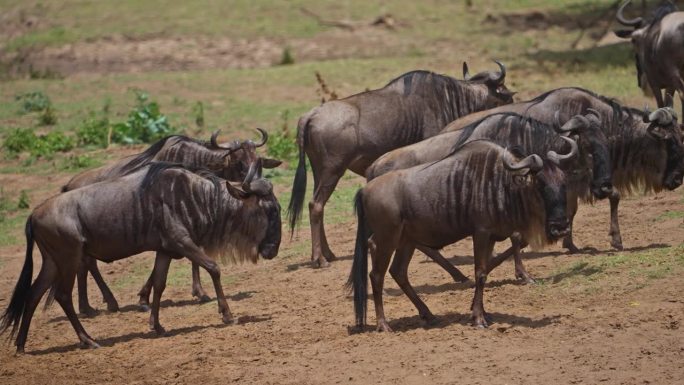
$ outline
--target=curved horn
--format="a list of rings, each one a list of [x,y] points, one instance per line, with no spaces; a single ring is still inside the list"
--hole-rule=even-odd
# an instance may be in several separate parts
[[[570,144],[571,148],[570,152],[565,155],[560,155],[552,150],[547,152],[547,158],[553,163],[559,166],[562,161],[570,159],[575,156],[578,152],[578,146],[576,142],[570,138],[561,136],[561,139],[565,140],[566,142]]]
[[[223,147],[218,144],[217,141],[218,136],[220,132],[220,130],[216,130],[211,136],[210,141],[211,146],[216,149],[228,150],[229,151],[234,151],[240,148],[240,143],[238,142],[233,143],[230,147]]]
[[[586,111],[590,114],[594,115],[599,121],[602,119],[601,114],[595,109],[591,108],[587,108]]]
[[[504,65],[500,62],[497,60],[492,60],[499,66],[500,70],[499,75],[497,78],[492,78],[491,80],[496,83],[499,84],[504,82],[506,74],[506,69]]]
[[[258,161],[252,163],[249,168],[246,176],[242,184],[242,187],[245,192],[251,192],[251,183],[257,173],[257,169],[261,167],[261,159],[256,160]]]
[[[513,171],[528,168],[532,171],[535,172],[539,170],[543,167],[543,162],[541,158],[537,154],[533,154],[525,158],[518,162],[513,162],[510,157],[511,157],[510,152],[506,149],[502,160],[505,168]]]
[[[464,60],[462,68],[464,81],[465,80],[469,80],[471,76],[469,72],[469,69],[467,64]]]
[[[555,117],[556,120],[554,126],[557,132],[562,133],[569,133],[569,132],[588,127],[590,123],[587,118],[581,115],[576,115],[568,121],[561,127],[558,118],[559,114],[557,110]]]
[[[628,0],[621,6],[620,6],[617,12],[616,17],[618,21],[622,24],[626,26],[631,26],[636,28],[640,27],[643,21],[643,17],[637,17],[633,19],[626,19],[623,14],[623,12],[626,7],[631,1],[632,0]]]
[[[262,141],[255,144],[256,147],[260,147],[264,145],[268,140],[268,133],[263,129],[257,127],[256,130],[258,130],[260,133],[262,137]]]
[[[649,114],[648,118],[650,122],[656,122],[660,125],[667,125],[671,123],[673,119],[673,117],[666,108],[660,108]]]
[[[650,121],[649,117],[651,114],[650,107],[649,109],[648,105],[645,105],[644,108],[644,115],[642,119],[643,122],[646,123],[650,123]]]

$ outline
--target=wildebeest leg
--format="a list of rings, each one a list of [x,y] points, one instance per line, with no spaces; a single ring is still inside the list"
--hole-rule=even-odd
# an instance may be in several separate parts
[[[144,285],[143,285],[138,294],[139,298],[139,302],[140,310],[141,311],[145,312],[150,310],[150,302],[149,300],[153,285],[154,269],[153,269]]]
[[[103,301],[107,302],[107,309],[112,312],[119,311],[119,306],[113,294],[104,280],[98,268],[96,259],[85,255],[84,259],[88,269],[95,281],[103,296]],[[86,301],[87,299],[87,291],[86,293]]]
[[[415,306],[418,311],[420,318],[424,320],[428,325],[435,323],[436,319],[424,302],[419,297],[409,282],[407,273],[408,271],[408,267],[412,258],[414,250],[414,246],[409,244],[402,244],[397,250],[389,270],[391,275],[403,291]]]
[[[100,347],[88,334],[80,322],[73,306],[72,296],[72,292],[76,274],[77,266],[72,269],[67,263],[62,263],[57,280],[54,285],[55,295],[55,299],[61,306],[80,340],[80,344],[82,348],[98,348]]]
[[[521,234],[515,232],[510,238],[512,246],[515,264],[515,273],[516,279],[521,280],[527,284],[533,284],[536,282],[531,275],[527,271],[522,262],[521,253],[521,249],[524,243]]]
[[[430,258],[451,275],[453,280],[457,282],[464,282],[468,281],[468,277],[467,277],[457,268],[447,261],[445,257],[437,250],[428,247],[422,246],[416,246],[416,248],[422,252]]]
[[[20,328],[16,339],[17,353],[23,353],[31,321],[34,314],[35,310],[44,294],[52,285],[57,275],[57,271],[53,261],[44,259],[41,269],[36,279],[31,286],[30,293],[26,301],[22,316]]]
[[[87,316],[91,317],[97,314],[97,312],[94,308],[90,306],[88,299],[87,286],[87,277],[88,271],[87,263],[86,259],[90,257],[84,257],[84,260],[79,266],[77,274],[77,284],[79,307],[79,313]]]
[[[167,276],[171,258],[167,255],[161,252],[157,252],[154,266],[152,274],[152,278],[154,290],[153,299],[149,322],[150,329],[155,331],[158,335],[162,335],[165,333],[165,329],[161,325],[159,321],[159,310],[161,297],[166,285]]]
[[[201,284],[201,280],[200,276],[199,265],[193,262],[192,265],[192,296],[198,298],[201,303],[207,302],[211,300],[211,298],[207,294],[203,288]]]
[[[622,250],[623,246],[619,226],[618,211],[618,207],[620,199],[620,193],[614,188],[609,197],[611,218],[609,235],[611,236],[611,246],[618,250]]]
[[[475,292],[471,308],[472,314],[473,325],[482,328],[488,327],[487,315],[484,309],[483,302],[483,292],[487,277],[488,263],[493,251],[494,243],[489,233],[477,232],[473,235],[473,241],[475,272]]]
[[[375,242],[372,236],[369,242],[369,250],[371,255],[372,265],[372,269],[369,275],[372,287],[376,315],[377,331],[393,332],[385,318],[383,303],[383,294],[384,278],[387,271],[392,254],[394,250],[387,247],[384,242]]]
[[[203,268],[209,273],[213,283],[217,297],[218,307],[219,313],[222,314],[222,319],[224,323],[229,324],[235,323],[230,310],[224,293],[221,285],[220,276],[221,272],[218,264],[203,252],[201,248],[193,244],[186,244],[181,245],[182,251],[182,255],[184,255],[194,263],[196,263]]]
[[[312,165],[314,176],[314,193],[312,201],[309,203],[310,221],[312,236],[312,262],[315,267],[327,267],[330,261],[334,260],[335,256],[330,249],[325,235],[324,224],[324,209],[325,205],[335,188],[339,180],[344,173],[344,169],[324,167],[320,172]]]
[[[567,209],[566,211],[570,225],[570,231],[568,235],[563,239],[563,247],[567,249],[571,254],[580,252],[580,249],[575,245],[572,237],[573,233],[572,229],[573,227],[573,219],[577,211],[578,206],[577,199],[567,199]]]

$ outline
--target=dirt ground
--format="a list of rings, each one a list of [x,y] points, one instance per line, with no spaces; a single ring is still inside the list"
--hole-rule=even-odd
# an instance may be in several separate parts
[[[603,280],[594,280],[589,292],[578,291],[562,282],[584,274],[591,280],[592,269],[566,269],[571,263],[603,256],[564,255],[558,245],[544,251],[527,253],[525,261],[530,273],[545,283],[525,286],[515,281],[512,263],[506,262],[490,275],[485,293],[485,305],[495,321],[486,331],[469,325],[469,306],[473,293],[472,285],[452,283],[449,276],[420,254],[415,256],[409,273],[414,286],[440,321],[435,327],[425,329],[414,308],[390,277],[386,278],[385,309],[395,333],[348,333],[354,319],[351,297],[342,289],[351,265],[355,222],[328,226],[333,248],[341,258],[328,269],[310,269],[307,250],[297,252],[296,245],[309,236],[304,226],[292,242],[285,236],[279,257],[253,265],[223,266],[223,282],[234,314],[239,318],[239,325],[223,326],[214,301],[202,305],[191,299],[189,285],[169,285],[164,294],[160,318],[169,335],[159,338],[147,328],[148,314],[137,310],[136,288],[142,281],[114,290],[123,311],[82,319],[87,331],[104,347],[94,350],[79,350],[77,339],[58,305],[35,315],[24,356],[14,356],[12,345],[4,345],[0,352],[0,384],[70,383],[257,383],[261,384],[394,383],[548,384],[552,383],[677,384],[684,378],[684,301],[681,294],[684,284],[680,273],[643,281],[640,273],[618,268]],[[667,210],[681,210],[682,193],[678,191],[622,200],[621,222],[626,253],[641,253],[684,242],[681,218],[662,218]],[[601,255],[614,254],[608,247],[608,204],[602,201],[594,206],[582,205],[576,221],[576,244],[595,247]],[[24,245],[2,249],[4,262],[0,283],[0,308],[5,308],[23,262]],[[445,255],[468,275],[472,276],[471,245],[467,240],[447,249]],[[101,267],[108,282],[125,275],[145,257],[152,266],[151,253]],[[91,303],[105,309],[91,282]],[[371,304],[368,321],[373,326],[375,319]],[[208,277],[204,275],[205,288],[210,288]],[[41,263],[37,251],[33,260]]]

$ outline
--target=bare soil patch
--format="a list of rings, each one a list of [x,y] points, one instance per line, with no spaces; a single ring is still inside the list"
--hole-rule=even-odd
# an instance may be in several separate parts
[[[394,334],[370,332],[349,335],[348,328],[353,322],[352,300],[342,288],[350,269],[356,224],[351,221],[330,227],[329,238],[340,259],[327,269],[311,269],[308,264],[309,250],[298,242],[309,238],[306,227],[291,241],[285,236],[280,257],[254,265],[223,266],[223,281],[233,311],[240,320],[239,325],[223,326],[214,301],[201,305],[191,299],[189,285],[170,285],[164,294],[161,320],[170,335],[158,339],[147,327],[148,314],[136,311],[136,294],[140,281],[114,290],[124,311],[83,319],[86,328],[104,347],[98,350],[79,350],[71,326],[57,305],[35,315],[25,356],[15,357],[11,346],[5,346],[0,353],[0,382],[16,384],[45,383],[224,383],[231,382],[269,384],[371,383],[428,383],[445,384],[466,380],[474,384],[508,383],[677,384],[684,376],[684,305],[681,272],[650,279],[627,266],[616,269],[602,279],[593,279],[593,270],[567,266],[586,259],[619,254],[608,248],[608,203],[600,202],[593,206],[581,206],[575,225],[577,245],[597,247],[598,255],[565,255],[558,246],[539,252],[528,252],[525,262],[531,274],[546,281],[540,285],[522,285],[515,281],[512,263],[505,263],[490,276],[485,293],[485,305],[495,321],[488,330],[474,329],[469,323],[469,305],[474,291],[470,284],[454,284],[448,275],[416,253],[410,271],[411,282],[440,321],[434,328],[425,329],[412,305],[388,275],[386,279],[385,306]],[[625,254],[644,253],[683,243],[682,218],[662,214],[682,209],[680,190],[641,198],[625,199],[620,206]],[[0,309],[5,307],[23,262],[24,245],[2,249],[3,263],[0,267]],[[106,280],[111,283],[130,275],[136,266],[152,265],[152,254],[147,254],[101,267]],[[466,240],[444,252],[468,275],[472,276],[472,248]],[[91,303],[104,310],[95,291],[91,290]],[[174,262],[171,274],[182,265],[188,271],[187,261]],[[590,283],[584,291],[572,282]],[[368,323],[375,322],[371,304]],[[40,265],[38,251],[33,259]],[[29,178],[28,184],[41,183]]]

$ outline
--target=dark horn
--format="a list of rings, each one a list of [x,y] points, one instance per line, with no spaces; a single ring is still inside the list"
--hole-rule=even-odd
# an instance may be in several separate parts
[[[633,19],[626,19],[623,14],[623,12],[626,7],[631,1],[632,0],[628,0],[621,6],[620,6],[617,12],[616,17],[618,21],[622,24],[626,26],[631,26],[636,28],[640,27],[643,21],[643,17],[637,17]]]
[[[260,158],[257,162],[253,162],[250,166],[248,170],[247,174],[242,184],[242,186],[243,190],[247,192],[251,192],[251,186],[250,186],[253,179],[257,172],[258,163],[260,163]]]
[[[506,75],[506,69],[504,65],[500,62],[497,60],[493,60],[499,67],[500,68],[500,72],[498,78],[492,80],[499,84],[504,82]]]
[[[217,138],[220,132],[220,130],[216,130],[216,131],[212,133],[210,140],[211,145],[216,148],[220,148],[220,147],[217,142]]]
[[[258,130],[261,134],[262,138],[261,142],[256,143],[255,145],[256,147],[260,147],[267,143],[268,139],[268,133],[263,129],[257,127],[256,130]]]
[[[514,162],[510,159],[511,155],[509,151],[506,150],[503,157],[503,163],[505,168],[513,171],[528,168],[532,171],[535,172],[539,170],[543,167],[543,163],[542,158],[535,154],[530,155],[518,162]]]
[[[471,76],[470,75],[467,63],[464,61],[462,66],[463,76],[464,80],[469,80]]]
[[[575,115],[561,127],[556,130],[562,133],[566,133],[574,131],[580,129],[588,127],[590,124],[587,118],[581,115]]]
[[[554,151],[549,151],[547,154],[547,158],[553,163],[559,166],[562,161],[570,159],[574,157],[578,152],[578,146],[576,142],[570,138],[561,136],[561,139],[565,140],[566,142],[570,144],[571,148],[570,152],[565,155],[560,155]]]
[[[672,115],[665,109],[667,108],[660,108],[655,111],[649,114],[648,118],[650,122],[656,122],[660,125],[667,125],[671,123],[672,121]]]

